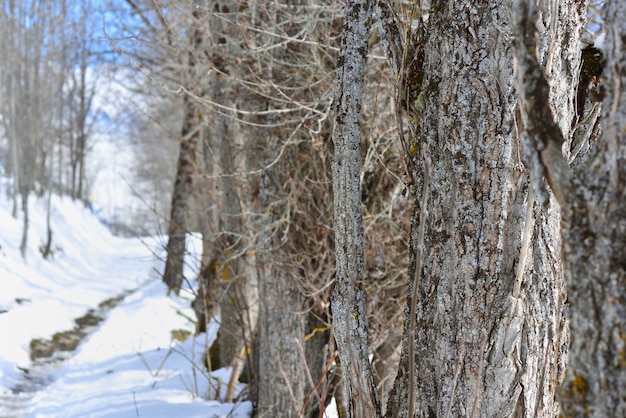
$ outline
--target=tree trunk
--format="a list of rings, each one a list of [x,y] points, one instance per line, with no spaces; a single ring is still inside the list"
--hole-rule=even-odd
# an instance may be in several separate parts
[[[319,136],[325,115],[314,108],[326,110],[320,97],[328,86],[326,80],[331,70],[331,60],[319,59],[328,42],[328,28],[336,11],[326,3],[313,6],[309,0],[266,2],[265,13],[250,16],[251,20],[264,34],[249,33],[248,44],[252,50],[254,77],[260,76],[276,88],[267,90],[259,88],[245,107],[260,113],[251,121],[266,127],[250,128],[248,150],[255,158],[248,169],[253,171],[254,216],[256,263],[259,274],[259,319],[255,341],[255,364],[257,373],[253,391],[256,395],[257,405],[256,414],[260,416],[318,417],[330,395],[324,398],[324,390],[328,389],[324,368],[328,359],[328,339],[327,310],[313,299],[323,300],[326,292],[317,288],[318,284],[331,280],[327,268],[332,270],[331,241],[327,235],[319,235],[319,223],[329,223],[331,216],[327,198],[329,194],[328,170],[311,146],[311,133],[305,122],[317,127]],[[281,110],[301,114],[302,119],[281,116]],[[316,219],[312,212],[321,208],[325,219]],[[303,33],[307,33],[305,42],[299,40]],[[268,33],[277,33],[286,38],[279,38]],[[281,47],[267,48],[273,44]]]
[[[52,202],[51,204],[52,194],[52,189],[53,167],[52,161],[53,159],[53,152],[50,152],[50,161],[48,167],[48,183],[46,186],[47,189],[46,194],[46,239],[45,243],[41,247],[41,252],[44,259],[48,259],[48,258],[52,253],[52,245],[53,235],[51,222]]]
[[[230,13],[231,3],[218,1],[213,3],[199,2],[191,16],[190,25],[204,37],[205,44],[197,43],[193,51],[202,71],[195,73],[197,85],[188,92],[196,102],[194,113],[207,124],[202,129],[202,160],[199,171],[202,175],[198,182],[201,231],[203,235],[203,250],[199,289],[193,305],[199,318],[197,332],[203,331],[208,320],[218,320],[220,327],[217,339],[207,355],[213,368],[230,366],[232,371],[224,401],[232,402],[237,383],[250,359],[249,354],[258,315],[258,291],[253,232],[250,222],[251,211],[251,194],[247,176],[250,143],[258,136],[258,132],[242,128],[240,120],[246,117],[226,111],[248,106],[246,99],[250,96],[238,86],[228,60],[237,53],[238,45],[227,43],[226,38],[240,36],[238,26],[232,27],[219,14]],[[246,379],[251,383],[253,368],[248,366]],[[215,109],[206,109],[201,105],[202,101],[215,105]]]
[[[11,150],[11,164],[13,179],[12,198],[13,196],[12,217],[17,218],[18,209],[19,185],[21,183],[20,166],[20,147],[18,139],[18,129],[19,129],[17,116],[16,97],[17,93],[14,87],[15,80],[13,75],[8,75],[9,80],[8,87],[9,92],[8,97],[10,120],[11,118],[9,138]]]
[[[189,199],[193,191],[193,178],[195,171],[195,161],[198,137],[200,128],[195,107],[190,98],[185,98],[185,112],[181,137],[180,148],[174,190],[172,196],[171,212],[168,232],[167,257],[165,269],[163,275],[163,280],[174,293],[178,294],[184,278],[183,271],[185,248],[185,239],[187,231],[187,222]]]
[[[621,64],[626,54],[619,33],[625,33],[626,7],[622,4],[605,5],[605,20],[607,27],[607,65],[605,71],[602,133],[591,145],[588,152],[574,170],[570,169],[560,152],[562,143],[569,138],[561,134],[551,113],[545,106],[548,88],[533,53],[535,48],[533,35],[539,12],[532,2],[520,1],[517,8],[519,40],[517,48],[521,105],[528,116],[524,121],[527,128],[530,144],[537,157],[533,162],[545,174],[551,189],[558,198],[562,210],[563,265],[568,288],[571,336],[569,363],[561,393],[563,417],[626,417],[626,374],[624,364],[626,320],[624,283],[626,275],[626,220],[626,206],[624,196],[624,186],[626,175],[622,157],[626,148],[626,136],[617,127],[626,120],[626,97],[620,86],[626,79],[626,72]]]
[[[26,257],[26,253],[28,240],[29,218],[29,209],[28,205],[29,193],[30,192],[29,188],[22,188],[21,191],[22,208],[23,216],[23,222],[22,237],[20,247],[20,252],[23,259],[27,258]]]
[[[336,266],[335,286],[331,300],[333,331],[339,354],[349,406],[349,416],[360,418],[380,417],[380,412],[369,361],[367,323],[365,316],[364,265],[364,251],[360,179],[360,166],[361,114],[364,74],[368,50],[368,42],[372,13],[372,0],[356,0],[347,2],[344,17],[344,25],[340,52],[337,65],[337,76],[335,89],[335,125],[333,135],[335,147],[333,163],[334,219]]]
[[[220,333],[219,337],[220,357],[222,364],[229,364],[233,369],[230,385],[232,389],[242,373],[246,364],[250,365],[248,354],[252,348],[253,333],[256,327],[259,312],[258,289],[258,277],[253,240],[254,228],[250,223],[251,205],[251,191],[243,173],[247,172],[249,155],[246,146],[249,138],[254,138],[258,132],[245,130],[236,123],[231,123],[228,137],[223,138],[218,153],[221,180],[219,184],[220,192],[218,251],[226,269],[220,277]],[[247,381],[252,381],[253,367],[248,367]],[[229,390],[225,400],[232,401],[233,390]]]
[[[198,110],[192,98],[187,95],[184,99],[184,109],[183,124],[181,132],[180,147],[174,189],[172,195],[171,212],[168,230],[167,258],[163,278],[169,289],[177,294],[180,290],[184,278],[183,271],[185,248],[185,239],[187,231],[187,222],[189,201],[193,193],[193,180],[196,169],[196,155],[199,137],[202,128]],[[197,7],[193,12],[194,21],[191,26],[190,43],[191,49],[189,53],[186,71],[187,75],[185,82],[193,81],[197,71],[195,53],[203,44],[203,34],[199,27],[200,11]]]
[[[258,401],[257,414],[261,416],[304,417],[303,405],[309,390],[309,385],[305,375],[307,367],[305,353],[305,330],[306,314],[303,310],[304,305],[303,298],[293,278],[288,277],[274,266],[271,253],[267,253],[259,262],[264,268],[259,283],[260,308],[258,334]]]
[[[554,135],[540,134],[550,130],[531,131],[536,141],[541,163],[548,176],[552,190],[561,195],[564,269],[568,287],[571,339],[569,362],[564,384],[561,389],[562,417],[626,417],[626,303],[626,201],[625,197],[626,171],[624,160],[626,149],[626,135],[622,128],[626,120],[626,94],[621,86],[626,82],[624,35],[626,31],[626,6],[621,1],[603,5],[606,28],[605,51],[607,55],[602,83],[605,95],[602,105],[602,129],[597,141],[591,141],[589,150],[574,171],[565,169],[563,160],[543,158],[552,143],[559,144],[562,139]],[[543,97],[528,86],[529,97]],[[534,22],[531,5],[530,23]],[[526,76],[536,82],[538,77]]]
[[[305,353],[306,317],[306,306],[296,278],[290,276],[294,273],[287,268],[288,264],[283,252],[279,247],[283,228],[280,229],[282,212],[265,209],[273,206],[280,195],[283,165],[279,164],[264,170],[259,183],[258,218],[260,229],[257,240],[257,263],[259,274],[259,321],[257,331],[257,401],[256,415],[260,417],[279,416],[287,418],[305,417],[303,406],[308,390],[308,384],[305,373],[307,367]],[[269,131],[262,143],[261,150],[261,167],[268,167],[280,148],[281,137],[278,132]]]
[[[293,159],[286,155],[282,161],[263,171],[259,187],[258,225],[262,226],[257,239],[257,263],[259,274],[259,303],[260,307],[256,349],[257,372],[257,416],[303,417],[319,417],[325,403],[323,397],[325,356],[329,333],[325,323],[315,315],[312,301],[307,299],[302,283],[311,272],[303,272],[309,258],[322,255],[305,253],[292,253],[293,247],[285,244],[285,238],[291,229],[303,227],[299,222],[313,224],[313,219],[285,221],[285,215],[277,202],[284,193],[283,184],[285,177],[294,175],[287,164],[293,164]],[[280,150],[280,144],[284,139],[277,133],[267,136],[278,140],[265,140],[266,157],[261,163],[267,168]],[[289,196],[290,205],[298,206],[297,197]],[[299,264],[294,267],[294,258]]]
[[[507,3],[443,1],[421,21],[421,26],[409,39],[402,67],[399,100],[410,118],[408,144],[412,181],[411,190],[416,206],[412,222],[410,284],[407,313],[414,307],[416,328],[411,330],[411,317],[407,315],[400,366],[386,415],[404,417],[412,407],[416,417],[514,417],[556,416],[555,391],[563,370],[567,339],[563,315],[564,285],[559,261],[558,208],[552,200],[537,204],[529,173],[523,167],[521,157],[524,153],[518,131],[510,35],[506,29],[511,10]],[[425,170],[426,159],[432,161],[428,175]],[[423,182],[428,182],[427,196],[422,193]],[[423,221],[424,230],[423,243],[419,232]]]

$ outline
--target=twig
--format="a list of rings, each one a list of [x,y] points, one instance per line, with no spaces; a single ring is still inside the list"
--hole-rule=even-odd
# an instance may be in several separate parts
[[[136,400],[135,392],[133,390],[133,400],[136,413],[137,418],[138,417],[140,416],[139,413],[138,406]]]
[[[322,391],[321,397],[319,397],[320,403],[320,418],[322,418],[324,414],[324,408],[328,386],[327,381],[327,376],[338,354],[338,351],[334,351],[329,360],[326,362],[328,347],[326,343],[324,351],[324,358],[323,360],[326,366],[323,370],[320,378],[314,387],[313,391],[309,393],[303,403],[303,406],[301,410],[301,414],[302,416],[310,399],[314,392],[317,394],[317,389],[321,387]]]
[[[482,376],[484,368],[484,356],[487,344],[488,338],[487,332],[483,328],[482,333],[482,338],[480,348],[479,365],[478,376]],[[482,385],[477,388],[480,390],[476,390],[474,394],[474,401],[470,415],[470,418],[476,417],[476,411],[479,406],[482,393],[484,390],[484,385]]]
[[[307,363],[306,358],[303,347],[299,340],[295,337],[295,341],[298,347],[303,363],[304,367],[312,392],[321,404],[321,398],[314,383]]]
[[[137,352],[137,354],[144,365],[148,371],[153,377],[157,377],[159,374],[162,368],[166,362],[169,356],[172,354],[173,350],[174,349],[170,348],[156,370],[153,372],[147,361],[144,356],[142,352]]]
[[[529,189],[527,200],[527,205],[523,231],[522,236],[522,241],[520,251],[520,256],[517,267],[513,291],[513,297],[517,299],[520,297],[521,285],[523,278],[526,263],[532,237],[532,232],[534,224],[533,209],[535,198],[535,189],[531,186]]]

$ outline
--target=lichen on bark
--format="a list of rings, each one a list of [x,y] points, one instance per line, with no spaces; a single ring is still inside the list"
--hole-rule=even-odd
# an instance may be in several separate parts
[[[364,74],[367,57],[369,32],[372,14],[372,0],[355,0],[346,2],[343,32],[335,88],[335,124],[333,134],[334,147],[333,168],[334,216],[336,267],[335,286],[331,300],[331,307],[333,319],[333,331],[339,354],[349,406],[349,416],[368,418],[380,415],[377,396],[369,362],[367,324],[365,317],[365,294],[363,286],[364,270],[364,252],[361,193],[360,188],[360,162],[361,114]]]

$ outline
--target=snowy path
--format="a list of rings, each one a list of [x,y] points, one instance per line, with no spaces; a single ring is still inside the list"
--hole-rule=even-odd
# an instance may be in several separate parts
[[[33,412],[35,407],[32,401],[33,397],[39,392],[45,390],[47,386],[53,383],[55,374],[64,367],[67,360],[72,358],[77,347],[98,330],[100,323],[106,319],[110,310],[116,307],[118,303],[132,292],[125,292],[118,296],[107,299],[88,311],[85,315],[75,320],[75,325],[71,330],[55,333],[54,337],[49,339],[37,339],[38,344],[30,344],[30,356],[32,360],[28,369],[18,368],[21,373],[6,380],[6,384],[12,385],[7,390],[0,394],[0,417],[20,418],[24,417]]]
[[[48,384],[52,382],[52,374],[55,367],[48,368],[44,366],[35,366],[28,370],[24,370],[19,381],[14,382],[9,391],[0,393],[0,416],[6,418],[20,418],[26,416],[33,411],[32,399],[37,392],[45,388]]]
[[[196,417],[217,416],[248,417],[252,410],[249,402],[227,405],[204,399],[220,388],[208,390],[227,378],[227,371],[219,370],[208,376],[197,366],[208,337],[202,336],[179,343],[171,336],[174,330],[192,330],[193,326],[185,316],[193,317],[188,298],[168,298],[156,271],[161,267],[151,251],[162,246],[158,242],[115,238],[84,208],[66,199],[54,199],[53,226],[56,253],[51,261],[43,260],[37,251],[45,232],[44,203],[33,199],[31,205],[31,232],[26,264],[19,255],[21,224],[10,216],[4,202],[0,204],[0,313],[0,416],[67,417]],[[29,357],[29,346],[33,339],[52,339],[55,334],[76,327],[75,321],[103,301],[130,290],[135,290],[109,311],[105,318],[67,360],[52,367],[34,367]],[[22,392],[18,397],[13,389]]]

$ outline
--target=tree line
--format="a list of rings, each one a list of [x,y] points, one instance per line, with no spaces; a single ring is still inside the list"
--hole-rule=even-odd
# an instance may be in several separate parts
[[[0,103],[0,127],[2,134],[2,160],[5,173],[13,178],[13,187],[6,191],[13,203],[12,213],[15,218],[21,209],[24,226],[20,252],[25,255],[28,233],[28,195],[33,191],[41,195],[55,190],[76,199],[85,199],[88,188],[85,172],[85,158],[95,118],[92,105],[95,74],[92,65],[97,51],[94,47],[96,41],[90,27],[93,21],[91,4],[86,1],[76,4],[67,0],[33,1],[6,1],[0,11],[0,48],[3,58],[0,64],[0,89],[2,96]],[[46,258],[51,252],[52,232],[48,226],[48,237],[41,250]]]

